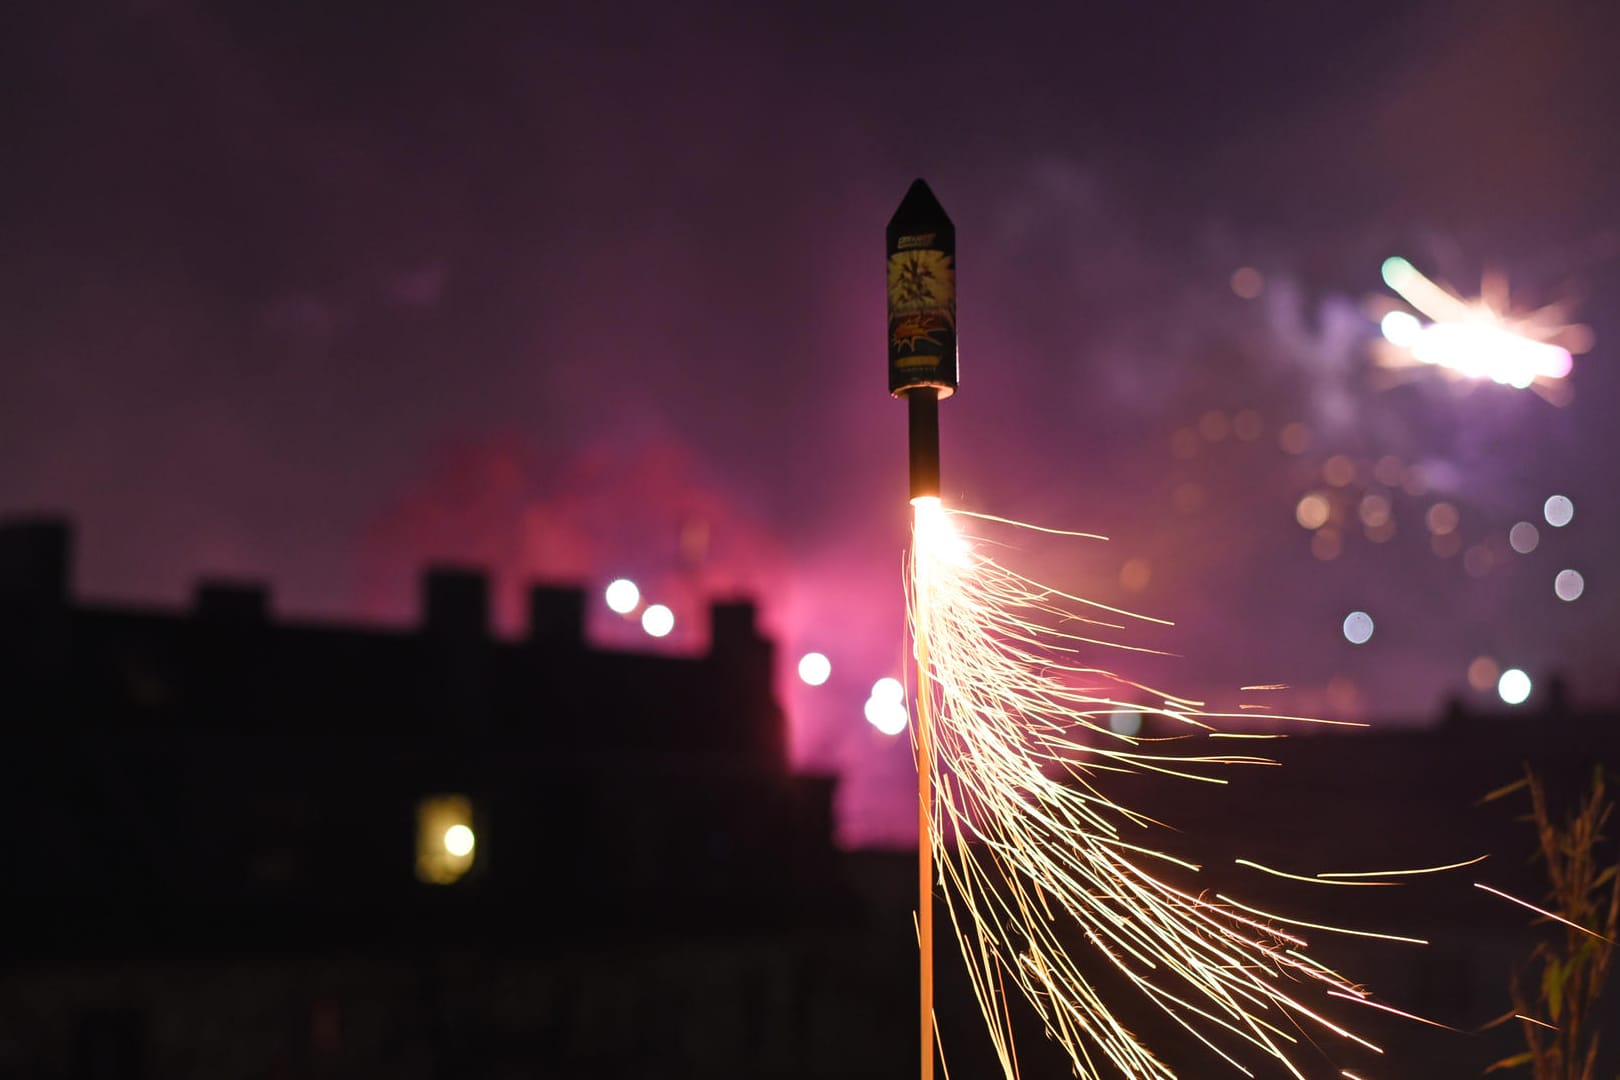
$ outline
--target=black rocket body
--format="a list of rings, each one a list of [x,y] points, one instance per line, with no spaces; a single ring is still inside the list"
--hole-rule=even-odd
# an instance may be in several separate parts
[[[957,387],[957,354],[954,226],[926,183],[920,178],[913,183],[887,226],[887,273],[889,390],[897,396],[925,386],[935,389],[937,398],[949,397]]]
[[[938,402],[954,393],[958,383],[957,354],[954,226],[926,183],[920,178],[913,183],[889,223],[886,235],[888,324],[888,365],[890,393],[908,399],[909,423],[910,495],[913,500],[940,496],[938,420]]]

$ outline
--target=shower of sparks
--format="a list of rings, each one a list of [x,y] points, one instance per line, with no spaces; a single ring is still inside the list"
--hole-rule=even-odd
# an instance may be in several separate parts
[[[1488,380],[1522,389],[1532,388],[1557,403],[1568,399],[1563,382],[1572,369],[1572,355],[1591,348],[1591,332],[1587,327],[1569,321],[1569,304],[1553,304],[1523,315],[1511,312],[1505,280],[1487,277],[1480,297],[1467,301],[1426,277],[1403,258],[1386,259],[1381,272],[1386,285],[1431,322],[1426,323],[1402,308],[1387,312],[1379,323],[1389,347],[1383,359],[1392,366],[1434,365],[1462,377]]]
[[[1100,774],[1143,771],[1217,784],[1224,766],[1275,764],[1267,759],[1218,753],[1171,755],[1153,749],[1160,742],[1117,733],[1108,720],[1123,711],[1160,717],[1199,737],[1215,735],[1218,721],[1247,714],[1206,712],[1200,702],[1159,691],[1086,662],[1088,649],[1142,649],[1113,639],[1131,624],[1163,622],[1059,592],[995,563],[958,523],[992,519],[945,510],[937,498],[916,500],[908,603],[913,636],[928,645],[924,686],[933,719],[931,839],[940,887],[971,982],[1007,1078],[1018,1076],[1008,983],[1028,1001],[1081,1077],[1102,1076],[1102,1063],[1135,1077],[1171,1077],[1177,1074],[1114,1015],[1094,975],[1109,968],[1241,1074],[1254,1075],[1242,1062],[1259,1054],[1303,1078],[1294,1058],[1311,1026],[1382,1053],[1319,1010],[1329,997],[1407,1015],[1369,1000],[1367,991],[1309,956],[1297,927],[1421,944],[1413,939],[1299,922],[1170,883],[1168,865],[1195,873],[1199,867],[1153,848],[1150,833],[1159,823],[1108,798]]]

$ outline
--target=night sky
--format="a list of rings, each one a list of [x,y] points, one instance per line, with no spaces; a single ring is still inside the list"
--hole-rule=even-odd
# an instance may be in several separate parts
[[[624,573],[677,613],[671,649],[701,649],[706,597],[753,592],[782,647],[781,684],[802,766],[839,769],[847,840],[907,835],[910,750],[861,719],[868,686],[903,669],[904,408],[884,393],[883,227],[912,178],[925,175],[957,224],[962,392],[942,407],[946,496],[959,507],[1111,536],[1110,542],[1035,540],[1003,560],[1056,585],[1177,621],[1150,642],[1183,655],[1152,675],[1194,695],[1286,681],[1294,709],[1405,724],[1430,719],[1451,695],[1487,708],[1496,690],[1468,686],[1472,661],[1566,676],[1576,700],[1612,701],[1619,692],[1617,345],[1620,341],[1620,142],[1609,119],[1620,96],[1620,15],[1599,5],[1452,2],[1359,4],[1354,16],[1311,5],[1068,6],[1041,18],[999,4],[510,6],[148,2],[26,5],[0,41],[0,512],[65,511],[79,523],[78,593],[95,601],[181,604],[199,575],[268,579],[280,616],[408,624],[416,618],[416,573],[431,559],[483,563],[498,573],[501,626],[520,628],[520,584],[539,578],[590,584],[596,640],[641,649],[652,643],[600,604],[600,586]],[[1378,314],[1396,304],[1378,271],[1396,253],[1468,296],[1499,272],[1519,312],[1567,300],[1596,339],[1569,377],[1570,399],[1377,366]],[[810,648],[832,657],[831,682],[800,686],[792,664]],[[1335,544],[1295,519],[1309,492],[1327,500]],[[1366,496],[1385,501],[1394,536],[1367,537]],[[1376,632],[1358,647],[1340,629],[1351,610],[1371,613]],[[1554,493],[1574,500],[1573,522],[1552,529],[1541,508]],[[1586,592],[1571,603],[1553,593],[1558,570],[1581,572]],[[1507,545],[1516,521],[1539,526],[1529,555]],[[1455,508],[1455,529],[1434,533],[1435,503]]]

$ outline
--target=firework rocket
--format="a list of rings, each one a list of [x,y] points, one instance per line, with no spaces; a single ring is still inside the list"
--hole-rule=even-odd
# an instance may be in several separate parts
[[[1419,939],[1290,919],[1153,876],[1148,860],[1164,861],[1196,874],[1198,865],[1136,843],[1130,833],[1157,823],[1109,799],[1095,772],[1147,772],[1225,783],[1204,768],[1271,763],[1248,755],[1160,753],[1112,724],[1121,712],[1148,712],[1211,738],[1258,735],[1220,731],[1216,722],[1242,714],[1204,712],[1201,703],[1152,689],[1094,665],[1089,653],[1106,647],[1153,653],[1102,632],[1125,630],[1123,620],[1166,623],[1049,588],[993,562],[956,523],[977,518],[1025,529],[999,518],[952,510],[941,499],[937,404],[957,389],[954,227],[925,182],[916,180],[889,223],[886,236],[889,390],[908,401],[912,536],[906,604],[916,669],[911,717],[918,789],[919,1078],[933,1080],[940,1046],[934,1004],[934,908],[942,902],[1006,1080],[1019,1077],[1010,1001],[1020,995],[1068,1055],[1075,1075],[1094,1080],[1104,1073],[1172,1080],[1179,1074],[1116,1016],[1091,971],[1108,965],[1208,1050],[1247,1076],[1256,1076],[1231,1051],[1262,1054],[1303,1080],[1292,1054],[1301,1041],[1288,1030],[1306,1019],[1377,1054],[1382,1050],[1321,1013],[1307,992],[1407,1016],[1304,953],[1307,943],[1287,926],[1424,945]],[[1376,884],[1291,874],[1238,860],[1266,872],[1321,885]],[[1143,693],[1163,706],[1140,705]]]
[[[925,182],[914,181],[889,223],[886,232],[889,390],[908,401],[910,498],[920,515],[928,505],[938,506],[940,494],[938,401],[955,392],[957,381],[954,226]],[[918,677],[914,737],[918,774],[918,915],[920,1015],[920,1079],[932,1080],[934,1074],[933,939],[934,837],[932,780],[934,768],[930,710],[928,642],[925,632],[914,635]]]
[[[913,183],[887,226],[888,373],[890,393],[907,398],[909,417],[910,498],[940,496],[938,401],[953,394],[958,383],[957,368],[954,226],[926,183],[920,178]]]

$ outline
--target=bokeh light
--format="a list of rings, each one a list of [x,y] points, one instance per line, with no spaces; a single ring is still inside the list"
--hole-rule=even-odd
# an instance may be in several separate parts
[[[1358,509],[1360,519],[1364,525],[1370,529],[1380,528],[1389,522],[1391,514],[1391,504],[1385,496],[1374,493],[1363,497]]]
[[[1364,611],[1353,611],[1344,619],[1342,628],[1344,636],[1350,643],[1357,645],[1365,644],[1372,637],[1374,630],[1374,624],[1372,618]]]
[[[1362,708],[1361,693],[1353,679],[1343,675],[1335,675],[1329,679],[1324,689],[1324,694],[1329,710],[1341,716],[1353,716],[1359,714]]]
[[[1395,345],[1402,347],[1410,347],[1415,344],[1422,333],[1422,323],[1414,316],[1407,311],[1395,310],[1385,315],[1380,323],[1380,330],[1385,339]]]
[[[1573,516],[1573,503],[1568,497],[1561,495],[1553,495],[1547,499],[1544,505],[1544,516],[1547,523],[1554,527],[1563,527],[1569,524]]]
[[[1447,535],[1455,531],[1459,522],[1459,515],[1455,506],[1447,502],[1437,502],[1426,511],[1425,520],[1429,531],[1437,536]]]
[[[1356,467],[1354,461],[1345,454],[1336,454],[1327,459],[1323,467],[1323,477],[1328,484],[1335,487],[1345,487],[1354,481],[1356,474]]]
[[[905,692],[903,685],[896,679],[892,677],[884,677],[877,680],[873,685],[870,692],[870,697],[874,700],[890,702],[900,704],[904,702]]]
[[[1509,531],[1509,543],[1513,550],[1520,554],[1529,554],[1535,550],[1539,542],[1539,532],[1533,524],[1527,521],[1520,521],[1511,527]]]
[[[1230,286],[1234,294],[1243,299],[1254,299],[1260,296],[1264,289],[1264,279],[1260,272],[1254,268],[1245,266],[1234,271],[1230,279]]]
[[[1296,522],[1305,529],[1314,530],[1321,528],[1330,519],[1331,505],[1327,497],[1318,492],[1311,492],[1302,497],[1296,505]]]
[[[1144,558],[1133,558],[1126,561],[1119,573],[1119,580],[1122,587],[1131,592],[1139,592],[1146,588],[1151,580],[1152,575],[1151,564]]]
[[[1537,378],[1560,379],[1568,375],[1573,365],[1569,352],[1558,346],[1531,340],[1514,333],[1496,321],[1472,321],[1457,323],[1437,323],[1422,328],[1410,347],[1412,356],[1423,363],[1439,365],[1469,377],[1485,379],[1522,389],[1530,387]]]
[[[1278,441],[1280,448],[1286,453],[1297,456],[1304,453],[1310,446],[1310,430],[1303,422],[1295,421],[1284,426],[1279,432]]]
[[[1472,660],[1467,669],[1467,679],[1471,687],[1477,691],[1489,691],[1495,687],[1500,674],[1499,664],[1492,657],[1481,655]]]
[[[1364,530],[1365,535],[1368,540],[1375,543],[1385,543],[1396,535],[1396,527],[1393,516],[1379,524],[1366,526]]]
[[[1311,549],[1313,556],[1322,561],[1331,561],[1339,557],[1342,552],[1342,539],[1337,529],[1330,527],[1323,527],[1312,536]]]
[[[905,690],[899,681],[889,676],[876,681],[864,706],[864,714],[867,721],[883,734],[894,737],[906,729],[909,716],[904,700]]]
[[[1516,668],[1511,668],[1501,673],[1497,683],[1497,692],[1503,702],[1510,705],[1519,705],[1528,699],[1532,688],[1531,680],[1525,672]]]
[[[1212,443],[1224,441],[1229,433],[1230,427],[1229,421],[1225,413],[1218,410],[1212,410],[1203,414],[1199,422],[1198,429],[1201,436],[1208,441]]]
[[[472,852],[475,846],[475,834],[467,825],[458,823],[451,826],[443,833],[443,846],[447,853],[458,858],[467,856]]]
[[[868,699],[864,708],[864,716],[870,724],[885,735],[894,736],[905,730],[908,720],[908,712],[903,704],[879,701],[875,699]]]
[[[810,652],[803,655],[798,664],[798,675],[805,684],[812,686],[821,686],[830,678],[831,669],[830,660],[821,652]]]
[[[1464,570],[1471,577],[1479,578],[1487,576],[1495,566],[1495,558],[1487,544],[1481,543],[1469,547],[1464,554],[1463,561]]]
[[[666,637],[673,629],[675,620],[673,613],[667,606],[660,604],[655,604],[648,607],[643,613],[641,622],[644,631],[651,636],[658,638]]]
[[[605,599],[609,608],[618,614],[626,615],[634,611],[639,604],[641,599],[639,587],[632,581],[621,577],[610,583],[605,590]]]
[[[1555,592],[1559,599],[1567,602],[1577,600],[1584,591],[1584,578],[1579,572],[1572,569],[1563,569],[1556,575],[1554,586]]]
[[[1392,256],[1385,259],[1381,265],[1381,275],[1386,284],[1393,290],[1399,293],[1410,287],[1417,278],[1421,277],[1408,260],[1399,256]]]
[[[1142,729],[1143,719],[1141,712],[1131,711],[1122,711],[1111,714],[1109,718],[1109,727],[1115,733],[1129,737],[1137,736]]]

